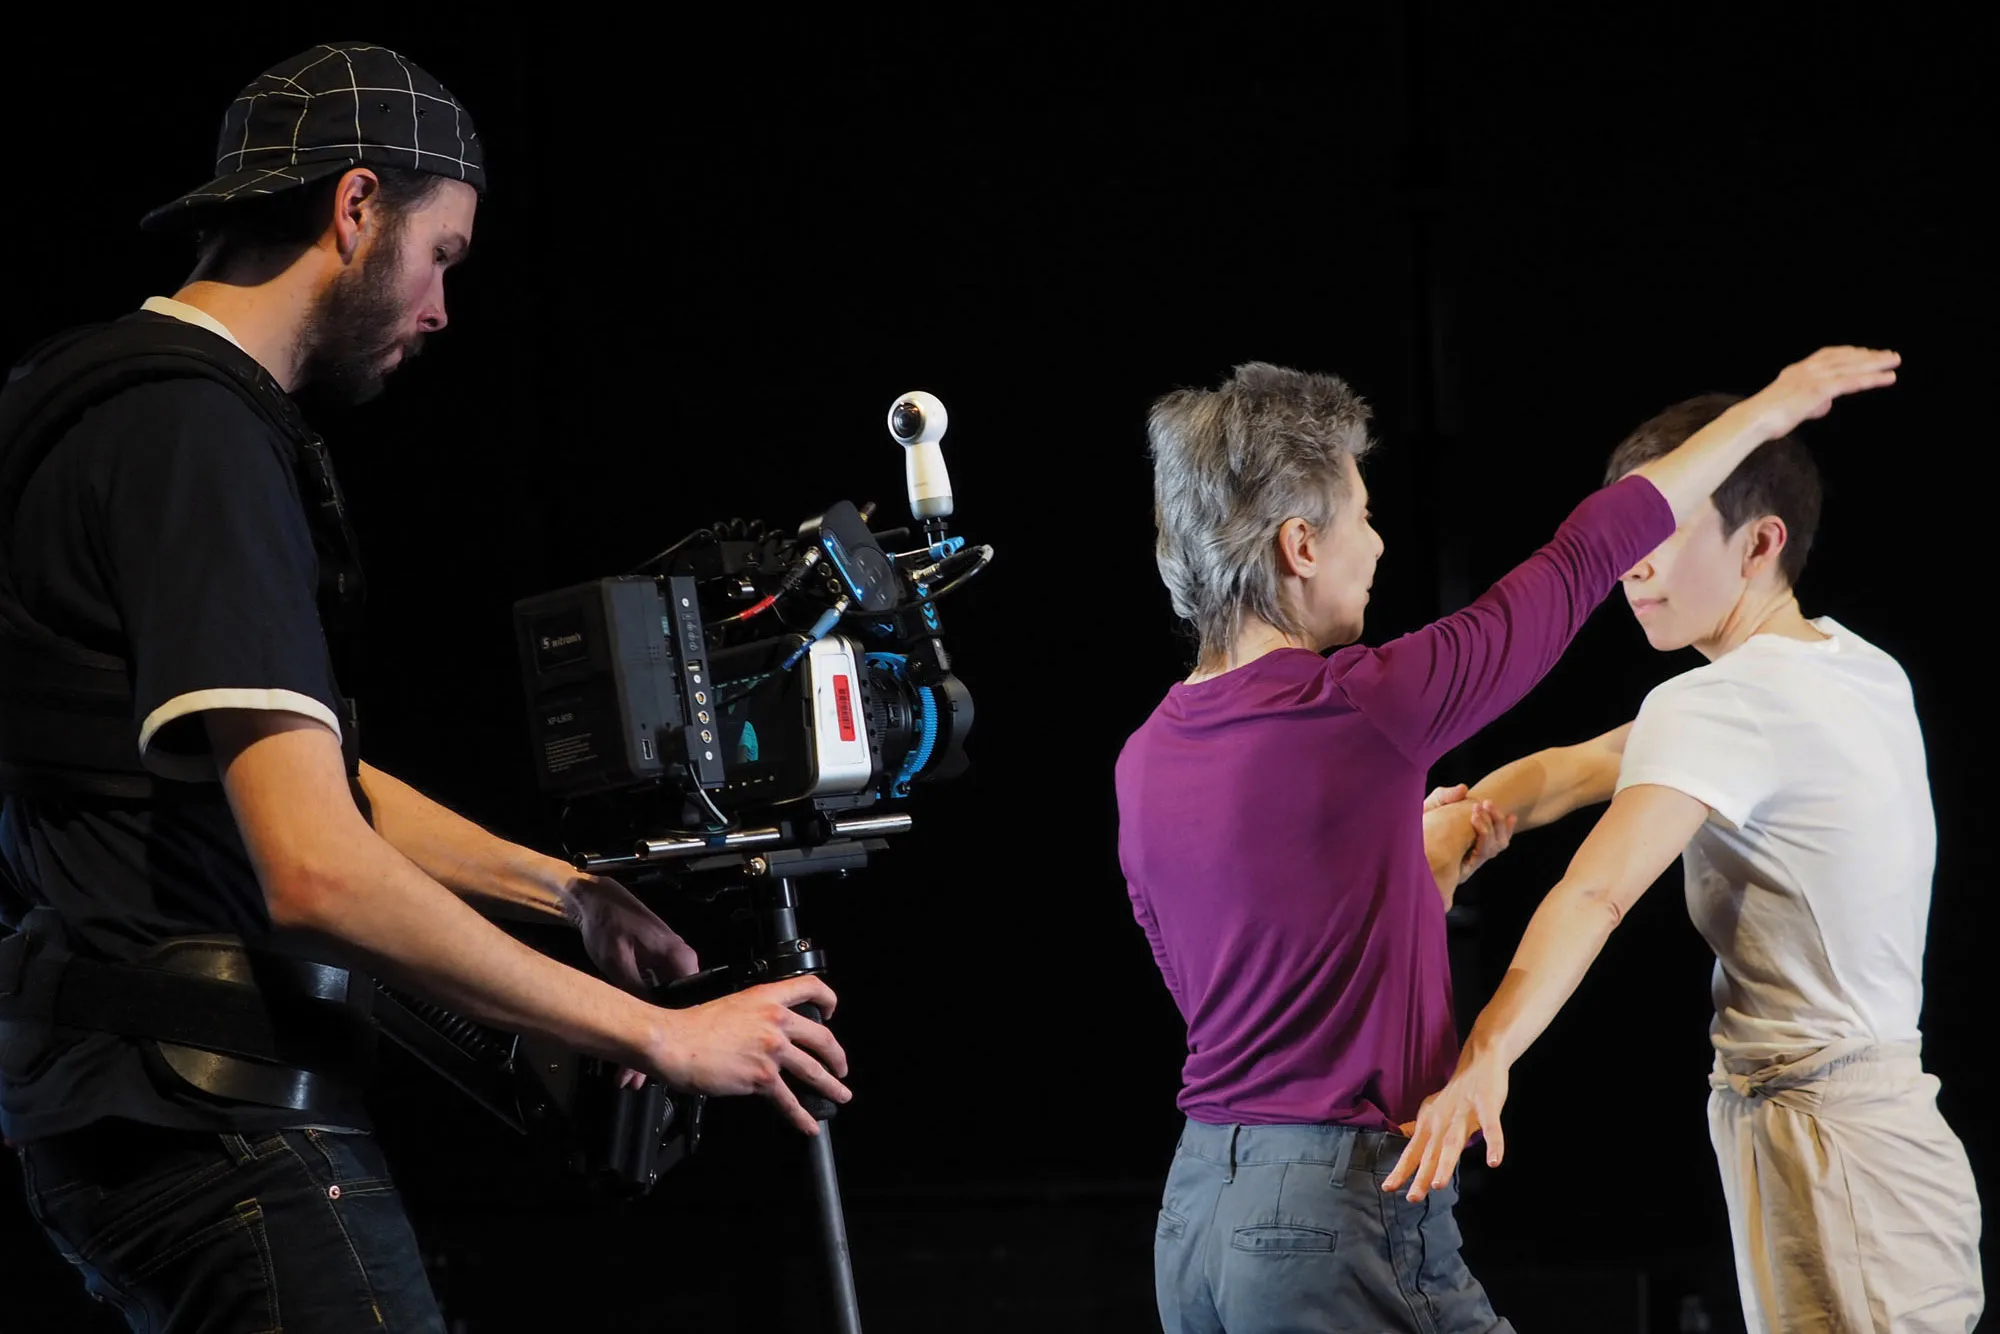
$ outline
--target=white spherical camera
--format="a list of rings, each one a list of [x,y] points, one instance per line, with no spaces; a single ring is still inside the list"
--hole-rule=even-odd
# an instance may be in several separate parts
[[[890,434],[900,443],[906,446],[940,442],[948,426],[948,413],[942,401],[928,392],[914,391],[900,397],[891,407],[888,418]]]
[[[940,445],[949,423],[948,413],[942,401],[929,392],[915,391],[899,396],[888,411],[889,434],[905,449],[907,486],[912,515],[918,519],[945,518],[953,513],[953,496]]]

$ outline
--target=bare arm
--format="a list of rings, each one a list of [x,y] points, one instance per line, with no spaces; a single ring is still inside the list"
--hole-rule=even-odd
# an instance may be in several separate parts
[[[579,874],[569,864],[498,837],[389,774],[363,762],[359,779],[372,807],[374,828],[381,838],[431,878],[489,914],[527,920],[576,920],[568,892]]]
[[[1768,388],[1728,411],[1669,454],[1635,469],[1649,484],[1607,488],[1584,499],[1550,540],[1467,607],[1377,648],[1347,647],[1329,659],[1329,679],[1410,760],[1424,768],[1514,705],[1552,668],[1587,618],[1624,573],[1672,533],[1665,521],[1684,522],[1753,449],[1809,417],[1825,414],[1836,397],[1894,382],[1896,353],[1832,347],[1785,369]],[[1662,516],[1654,492],[1665,500],[1670,514]]]
[[[1477,1019],[1466,1045],[1469,1054],[1494,1056],[1510,1065],[1540,1034],[1574,990],[1612,932],[1634,904],[1683,851],[1710,813],[1704,804],[1674,789],[1644,784],[1619,793],[1577,853],[1564,877],[1535,911],[1501,986]]]
[[[1473,1131],[1485,1132],[1489,1164],[1498,1165],[1505,1151],[1499,1116],[1507,1092],[1508,1070],[1569,998],[1625,913],[1685,848],[1709,813],[1707,806],[1679,791],[1655,785],[1638,785],[1619,793],[1576,855],[1564,877],[1537,908],[1501,985],[1475,1022],[1450,1083],[1423,1103],[1410,1142],[1383,1187],[1392,1190],[1411,1180],[1410,1199],[1416,1200],[1448,1182]]]
[[[1825,348],[1783,370],[1767,388],[1736,404],[1669,453],[1632,470],[1652,482],[1669,502],[1677,522],[1685,522],[1757,446],[1782,436],[1803,421],[1826,415],[1836,397],[1893,384],[1900,356],[1890,351],[1843,346]]]
[[[1498,768],[1474,785],[1468,794],[1471,799],[1486,801],[1517,820],[1517,829],[1532,829],[1547,825],[1582,807],[1611,800],[1631,723],[1626,724],[1582,743],[1542,750]]]
[[[829,1071],[845,1074],[845,1056],[827,1029],[788,1009],[808,1000],[830,1013],[835,998],[820,980],[808,977],[751,989],[691,1010],[667,1011],[540,954],[494,926],[396,850],[363,821],[348,789],[337,738],[323,725],[293,714],[220,709],[205,716],[225,790],[277,928],[325,937],[393,983],[500,1028],[546,1036],[573,1048],[659,1077],[675,1086],[717,1093],[760,1093],[775,1100],[810,1134],[816,1127],[779,1076],[784,1071],[841,1102],[849,1095]]]
[[[673,979],[694,974],[700,967],[695,951],[623,885],[603,877],[584,874],[566,862],[497,837],[392,776],[363,763],[359,778],[373,808],[375,832],[426,874],[487,915],[529,921],[564,921],[580,930],[587,953],[608,978],[629,989],[650,991]]]

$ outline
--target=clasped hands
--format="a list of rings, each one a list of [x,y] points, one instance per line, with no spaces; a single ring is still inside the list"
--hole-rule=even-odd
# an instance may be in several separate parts
[[[1468,788],[1461,784],[1434,789],[1423,804],[1424,845],[1429,866],[1447,908],[1451,908],[1457,888],[1483,864],[1507,848],[1516,825],[1516,816],[1503,813],[1492,802],[1468,799]]]

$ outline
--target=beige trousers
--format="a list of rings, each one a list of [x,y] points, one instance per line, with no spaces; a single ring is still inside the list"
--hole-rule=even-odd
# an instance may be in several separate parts
[[[1711,1079],[1710,1128],[1729,1213],[1746,1328],[1775,1334],[1970,1333],[1983,1310],[1979,1201],[1964,1149],[1936,1108],[1937,1078],[1924,1073],[1916,1045],[1874,1045],[1865,1041],[1842,1041],[1796,1061],[1751,1068],[1718,1056]]]

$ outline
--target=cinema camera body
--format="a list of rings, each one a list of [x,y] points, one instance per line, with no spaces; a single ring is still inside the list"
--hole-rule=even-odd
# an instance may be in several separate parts
[[[744,889],[754,904],[738,955],[658,990],[665,1005],[692,1005],[746,986],[825,968],[825,953],[797,930],[795,881],[810,875],[856,870],[911,822],[898,808],[915,787],[961,774],[974,706],[942,643],[938,601],[986,568],[994,552],[946,532],[955,501],[939,447],[949,416],[935,395],[913,391],[891,404],[888,431],[904,451],[912,526],[876,531],[867,510],[842,500],[788,532],[737,521],[699,529],[629,572],[519,601],[514,617],[536,770],[541,790],[564,803],[564,840],[578,869],[709,897]],[[558,1126],[585,1172],[642,1192],[698,1142],[703,1102],[648,1083],[626,1088],[606,1065],[528,1037],[500,1033],[397,992],[377,1011],[390,1035],[518,1131]]]
[[[517,637],[538,776],[544,792],[568,802],[595,801],[588,837],[612,839],[613,856],[593,860],[620,868],[699,842],[703,849],[759,820],[783,823],[783,842],[823,841],[858,823],[836,817],[907,798],[913,784],[948,779],[963,772],[973,704],[942,643],[937,601],[985,568],[993,551],[945,532],[954,502],[938,445],[949,418],[935,396],[914,392],[898,399],[889,414],[890,432],[908,451],[907,477],[916,527],[874,532],[869,513],[841,500],[786,534],[739,522],[700,529],[624,577],[601,579],[521,601],[516,608]],[[679,840],[639,837],[619,849],[619,826],[658,822],[680,832]]]

